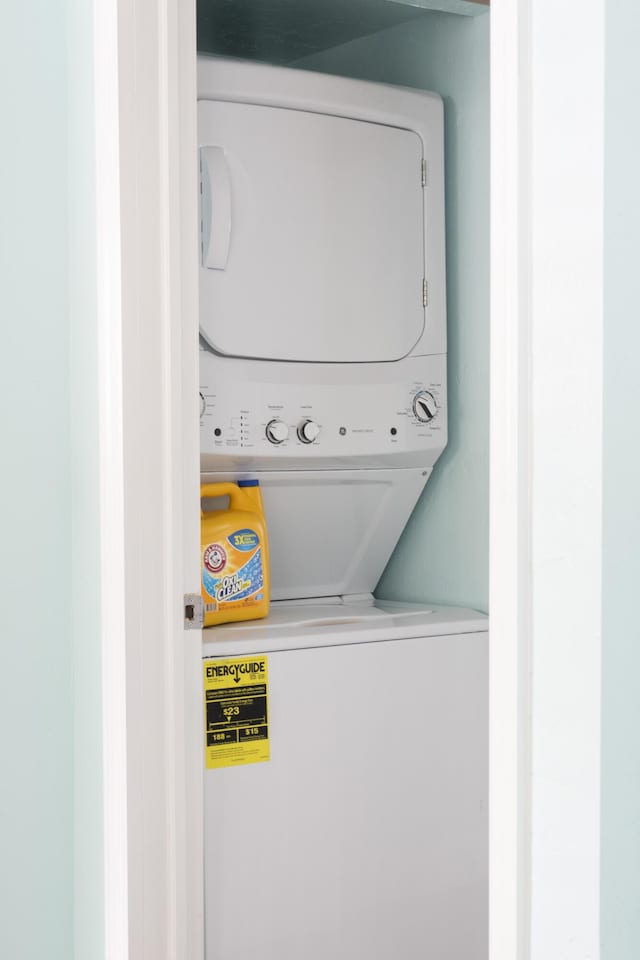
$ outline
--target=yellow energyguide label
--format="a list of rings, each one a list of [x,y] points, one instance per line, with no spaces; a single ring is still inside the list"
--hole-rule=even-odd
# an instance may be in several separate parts
[[[270,757],[268,717],[268,668],[266,656],[212,659],[204,661],[205,748],[206,768],[211,769],[268,761]]]

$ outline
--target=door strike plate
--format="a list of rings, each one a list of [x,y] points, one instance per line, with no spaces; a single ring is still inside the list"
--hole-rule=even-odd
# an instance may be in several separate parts
[[[199,630],[203,628],[204,624],[204,603],[201,594],[184,594],[184,629],[189,630]]]

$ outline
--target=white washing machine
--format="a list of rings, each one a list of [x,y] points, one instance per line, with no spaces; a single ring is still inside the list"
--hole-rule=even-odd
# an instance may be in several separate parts
[[[215,765],[216,738],[256,731],[222,762],[230,764],[205,770],[205,931],[207,960],[435,960],[487,960],[487,842],[487,618],[473,612],[377,602],[293,606],[279,605],[267,622],[214,628],[205,632],[205,673],[227,668],[219,687],[207,693],[207,752]],[[234,669],[238,664],[265,668],[243,676],[236,687]]]
[[[199,61],[201,465],[203,480],[260,479],[269,531],[272,609],[267,621],[215,627],[205,632],[205,863],[207,960],[485,960],[487,953],[487,621],[477,612],[377,602],[372,592],[447,439],[443,128],[442,101],[432,94],[279,68],[205,58]]]

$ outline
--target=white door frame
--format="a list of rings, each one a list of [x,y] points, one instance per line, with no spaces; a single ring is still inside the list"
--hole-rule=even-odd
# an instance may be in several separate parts
[[[530,155],[530,0],[493,0],[491,11],[491,219],[490,396],[490,659],[489,930],[490,960],[525,960],[529,957],[530,853],[529,797],[530,767],[530,647],[532,603],[530,569],[531,512],[530,507],[530,459],[531,433],[529,391],[530,306],[531,298],[530,230],[531,186]]]
[[[490,520],[490,960],[581,960],[600,956],[599,903],[600,863],[600,710],[602,445],[603,209],[604,185],[604,0],[586,0],[580,11],[580,41],[575,43],[576,7],[551,0],[492,0],[491,403]]]
[[[199,591],[198,542],[197,204],[194,188],[196,147],[195,0],[95,0],[96,181],[98,236],[101,563],[103,659],[105,894],[106,958],[116,960],[203,960],[201,651],[200,632],[183,630],[182,594]],[[534,539],[545,527],[532,507],[536,496],[532,463],[538,453],[533,388],[544,370],[545,354],[539,349],[532,372],[532,340],[539,327],[534,305],[532,186],[532,8],[550,7],[549,22],[555,24],[550,0],[492,0],[492,118],[490,600],[491,621],[490,960],[526,960],[531,954],[531,708],[531,671],[536,607]],[[580,509],[592,509],[598,490]],[[194,503],[193,515],[183,513],[186,502]],[[553,469],[544,459],[537,469]]]
[[[201,633],[184,630],[183,593],[199,592],[199,489],[197,265],[196,131],[195,4],[181,0],[95,0],[94,13],[99,408],[102,641],[105,959],[110,960],[201,960],[203,955]],[[184,503],[193,503],[193,513],[185,514]]]

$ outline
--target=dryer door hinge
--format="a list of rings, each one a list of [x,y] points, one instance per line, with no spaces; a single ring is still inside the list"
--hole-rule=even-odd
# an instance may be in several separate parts
[[[428,284],[426,279],[423,279],[422,294],[423,307],[426,307],[428,303]]]
[[[427,185],[427,164],[426,159],[423,158],[421,162],[421,183],[423,187]]]
[[[203,628],[204,624],[204,603],[201,594],[184,594],[183,602],[184,604],[184,629],[189,630],[199,630]]]

